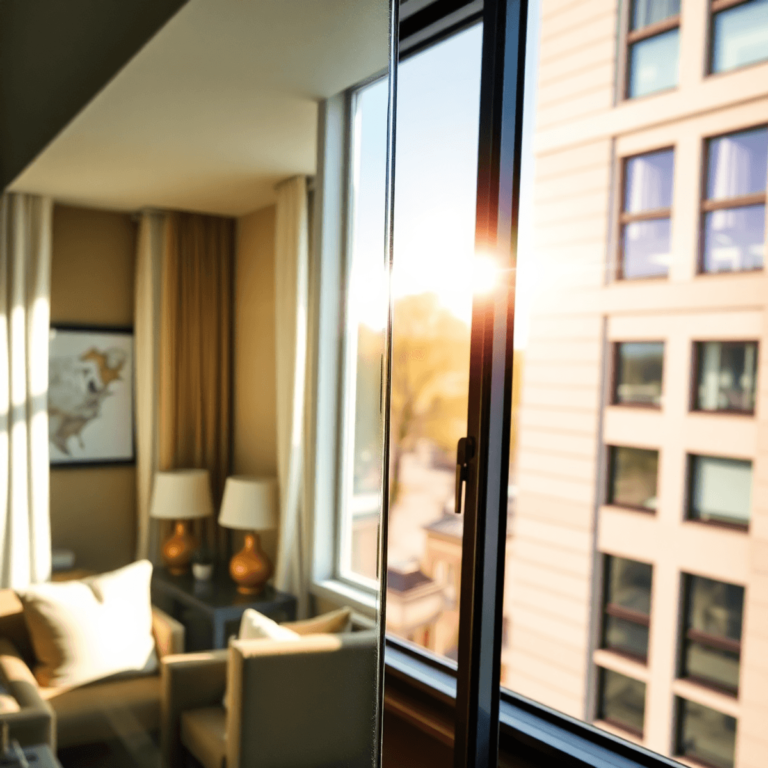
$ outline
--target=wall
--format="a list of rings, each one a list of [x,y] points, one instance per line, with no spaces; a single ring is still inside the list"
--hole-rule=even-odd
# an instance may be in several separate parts
[[[234,388],[232,474],[277,476],[276,421],[275,288],[274,254],[275,240],[275,207],[271,206],[238,218],[235,275],[234,360]],[[268,556],[274,560],[277,534],[268,532],[262,536],[262,543]]]
[[[133,325],[134,270],[136,226],[127,214],[58,205],[54,208],[51,289],[51,324]],[[133,560],[135,542],[136,484],[134,466],[116,467],[51,469],[51,524],[53,546],[70,548],[76,553],[76,566],[101,571],[121,566]]]

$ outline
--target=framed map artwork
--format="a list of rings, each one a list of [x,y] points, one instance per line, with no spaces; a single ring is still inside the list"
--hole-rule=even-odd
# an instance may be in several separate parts
[[[134,463],[134,366],[132,329],[55,326],[50,329],[48,408],[50,462],[52,466],[70,466],[104,464]]]

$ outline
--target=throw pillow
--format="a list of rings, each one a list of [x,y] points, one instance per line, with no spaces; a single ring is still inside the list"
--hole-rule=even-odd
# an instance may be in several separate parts
[[[348,607],[337,609],[310,619],[292,622],[287,622],[282,625],[285,628],[289,628],[300,635],[319,634],[334,634],[348,631],[351,621],[352,610]]]
[[[18,593],[24,607],[24,616],[38,663],[34,671],[38,683],[44,687],[74,687],[122,673],[152,673],[158,668],[153,635],[150,590],[152,564],[145,559],[111,572],[74,581],[34,585]]]

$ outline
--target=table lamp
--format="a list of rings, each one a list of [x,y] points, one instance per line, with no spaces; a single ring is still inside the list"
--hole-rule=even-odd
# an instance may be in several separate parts
[[[164,543],[161,552],[164,563],[171,574],[180,575],[188,571],[191,556],[198,544],[196,538],[187,528],[187,520],[210,516],[213,512],[213,506],[208,471],[203,469],[181,469],[156,473],[150,511],[150,515],[155,518],[175,521],[174,531],[170,538]]]
[[[272,565],[261,549],[258,531],[274,529],[277,524],[277,480],[273,478],[261,478],[237,476],[227,478],[219,520],[220,526],[247,531],[243,549],[232,557],[230,564],[230,575],[238,586],[238,592],[249,595],[260,594],[273,571]]]

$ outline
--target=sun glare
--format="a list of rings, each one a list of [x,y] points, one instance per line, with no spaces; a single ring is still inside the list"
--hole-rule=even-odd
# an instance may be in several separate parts
[[[476,295],[482,295],[487,294],[494,290],[498,285],[500,281],[501,269],[496,259],[488,255],[482,254],[478,254],[473,261],[472,272],[472,279],[473,293]]]

